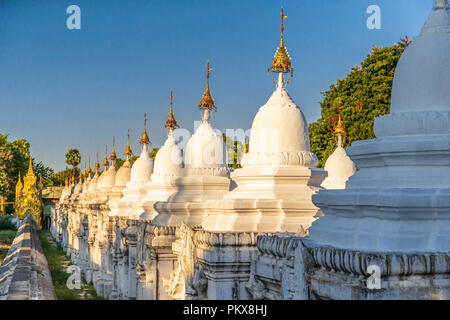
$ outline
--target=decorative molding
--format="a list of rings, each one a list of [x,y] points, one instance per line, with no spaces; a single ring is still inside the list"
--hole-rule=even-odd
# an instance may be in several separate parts
[[[324,268],[331,271],[338,272],[342,272],[367,277],[371,275],[367,270],[368,266],[373,265],[379,266],[381,271],[380,275],[384,277],[391,276],[430,275],[441,274],[450,274],[450,253],[418,253],[414,254],[392,253],[367,253],[329,247],[315,247],[309,249],[316,267]]]
[[[241,160],[241,164],[243,167],[248,166],[292,166],[315,167],[318,165],[318,159],[316,155],[308,151],[292,152],[285,152],[281,151],[277,152],[251,152],[244,154]]]
[[[245,232],[210,232],[202,230],[199,230],[194,233],[194,244],[197,246],[213,247],[216,246],[254,246],[256,245],[258,233],[250,232],[251,233]]]

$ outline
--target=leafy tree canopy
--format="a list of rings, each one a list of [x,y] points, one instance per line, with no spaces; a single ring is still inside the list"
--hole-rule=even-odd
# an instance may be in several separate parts
[[[331,85],[328,91],[322,92],[324,99],[320,102],[321,108],[321,118],[309,125],[309,131],[311,147],[311,151],[319,157],[319,166],[323,167],[326,160],[336,147],[336,142],[332,132],[337,122],[339,106],[341,106],[341,115],[346,129],[347,135],[344,141],[344,147],[350,146],[353,141],[376,138],[373,131],[374,118],[389,113],[390,109],[391,92],[394,74],[397,63],[406,46],[410,43],[407,39],[388,47],[379,47],[375,46],[360,65],[354,66],[344,79],[338,79],[336,83]]]
[[[69,148],[71,149],[68,149],[65,156],[66,158],[66,164],[70,165],[76,168],[81,161],[81,155],[78,149],[73,148]]]
[[[125,161],[125,160],[121,158],[117,158],[115,164],[116,170],[119,170],[122,166]],[[133,165],[136,160],[137,160],[139,156],[138,155],[134,155],[130,157],[130,164]]]
[[[235,140],[225,135],[225,133],[222,133],[222,138],[226,146],[228,158],[228,166],[231,168],[237,168],[239,165],[241,159],[244,152],[244,145],[241,141],[237,140]]]

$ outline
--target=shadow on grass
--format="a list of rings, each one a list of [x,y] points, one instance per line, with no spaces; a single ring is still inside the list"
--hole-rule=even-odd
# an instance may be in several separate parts
[[[0,265],[6,256],[16,235],[16,231],[12,230],[0,230]]]
[[[81,289],[69,289],[66,284],[70,274],[66,272],[66,268],[72,264],[68,258],[66,258],[64,251],[56,246],[54,242],[49,240],[51,236],[48,230],[42,230],[38,232],[42,247],[48,263],[56,295],[58,300],[103,300],[103,298],[98,296],[94,288],[91,284],[86,284],[83,278],[82,279]]]

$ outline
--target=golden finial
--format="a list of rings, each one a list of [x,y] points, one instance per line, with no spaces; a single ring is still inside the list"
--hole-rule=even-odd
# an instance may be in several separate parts
[[[66,187],[69,183],[69,181],[67,177],[66,176],[64,183],[64,184]]]
[[[176,129],[178,126],[175,118],[173,112],[173,100],[174,96],[172,90],[170,93],[170,109],[167,121],[166,120],[165,128],[171,130]]]
[[[113,145],[112,152],[110,156],[111,161],[115,161],[117,157],[115,151],[115,137],[113,137]]]
[[[272,71],[276,73],[290,73],[291,78],[293,75],[293,68],[291,64],[291,60],[286,47],[284,45],[284,20],[288,17],[284,15],[284,11],[282,7],[281,12],[281,32],[280,45],[278,48],[272,61],[272,65],[267,70],[269,75],[269,71]]]
[[[92,172],[90,163],[91,159],[89,155],[89,165],[87,171],[87,172],[90,178]]]
[[[98,173],[98,171],[100,167],[98,159],[99,159],[98,154],[98,153],[97,151],[96,158],[96,162],[94,168],[96,173],[97,171]]]
[[[210,71],[213,71],[208,60],[207,65],[207,85],[199,105],[199,108],[202,109],[211,111],[213,108],[216,112],[218,110],[214,104],[214,100],[212,97],[209,86]]]
[[[125,150],[124,153],[127,157],[131,156],[132,152],[130,145],[130,130],[128,129],[127,141],[127,145]]]
[[[333,132],[336,137],[345,137],[346,135],[345,127],[342,120],[341,115],[341,105],[339,105],[338,114],[338,120],[337,124],[334,129],[334,132]]]
[[[149,144],[150,142],[149,138],[147,134],[146,126],[147,122],[147,115],[145,112],[144,117],[144,131],[141,137],[140,142],[142,145]]]
[[[105,157],[103,162],[103,166],[106,168],[109,164],[107,156],[107,144],[105,147]]]
[[[81,169],[80,168],[79,178],[78,176],[79,183],[82,183],[83,181],[83,174]]]

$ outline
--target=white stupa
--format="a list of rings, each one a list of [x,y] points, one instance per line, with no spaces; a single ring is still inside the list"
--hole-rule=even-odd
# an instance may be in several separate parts
[[[325,215],[313,223],[310,229],[309,245],[320,254],[319,263],[323,265],[334,260],[332,269],[344,270],[347,278],[330,278],[327,272],[322,275],[330,290],[319,294],[328,298],[339,298],[344,292],[334,295],[334,288],[349,288],[349,294],[378,299],[432,299],[449,297],[450,291],[448,253],[450,249],[450,89],[450,14],[447,0],[436,0],[435,6],[420,33],[405,50],[397,65],[392,92],[391,113],[375,118],[374,129],[377,139],[354,142],[347,150],[360,169],[347,182],[345,190],[322,190],[313,199],[314,203],[322,209]],[[353,272],[357,276],[369,272],[364,269],[373,263],[380,267],[381,290],[365,291],[355,284],[361,280],[350,280]],[[355,287],[347,286],[354,281]],[[362,268],[353,268],[358,265],[366,267]]]
[[[156,155],[154,165],[154,171],[151,177],[151,181],[147,186],[147,193],[143,199],[143,207],[145,211],[140,215],[140,219],[151,220],[158,214],[154,207],[154,203],[158,201],[166,201],[177,189],[175,183],[175,179],[179,177],[182,173],[182,153],[175,140],[173,130],[177,128],[178,126],[173,113],[173,95],[171,91],[170,109],[167,121],[165,127],[168,131],[168,137],[164,144],[159,150]]]
[[[293,68],[285,47],[283,34],[284,28],[282,22],[280,46],[277,51],[269,69],[278,74],[278,81],[275,90],[265,105],[259,109],[253,121],[249,144],[249,151],[243,155],[241,162],[242,168],[234,171],[231,176],[237,185],[235,189],[225,195],[223,201],[209,203],[211,211],[216,207],[219,214],[208,216],[202,226],[205,230],[214,231],[278,232],[276,231],[303,232],[308,228],[319,212],[318,208],[311,202],[311,196],[319,190],[319,185],[327,174],[321,169],[314,168],[318,165],[317,157],[310,151],[309,142],[308,127],[303,113],[290,97],[285,88],[284,73],[293,75]],[[282,20],[284,16],[282,10]]]
[[[345,129],[342,121],[341,114],[339,108],[338,120],[337,124],[334,130],[334,134],[337,138],[337,146],[335,150],[328,158],[325,164],[324,169],[327,171],[328,175],[322,183],[321,186],[326,189],[344,189],[348,178],[354,174],[356,170],[354,163],[347,154],[343,146],[342,140],[345,135]]]
[[[105,157],[102,164],[103,164],[103,170],[101,174],[99,176],[97,180],[96,189],[96,193],[100,191],[104,188],[104,179],[107,173],[109,167],[109,163],[107,153],[107,145],[105,148]]]
[[[117,158],[117,156],[115,150],[115,138],[113,138],[113,144],[112,151],[110,156],[111,164],[107,169],[105,169],[103,174],[102,175],[102,182],[101,189],[99,189],[103,192],[109,192],[115,185],[116,170],[115,166],[115,162]]]
[[[221,136],[216,132],[210,123],[211,111],[216,108],[209,87],[209,78],[210,66],[208,61],[207,70],[207,86],[200,103],[199,108],[204,111],[202,118],[202,122],[188,142],[185,154],[185,166],[182,176],[174,181],[177,191],[168,198],[166,202],[157,202],[154,206],[159,213],[153,221],[153,225],[166,226],[179,226],[182,221],[193,226],[200,226],[204,217],[208,214],[205,208],[205,200],[221,199],[224,193],[228,192],[230,183],[227,164],[227,155],[224,143]]]
[[[82,192],[83,184],[83,175],[80,168],[80,175],[79,173],[78,181],[75,186],[73,193],[73,195],[77,195],[77,196]]]
[[[118,187],[125,187],[129,180],[130,180],[131,174],[131,168],[130,157],[132,154],[132,152],[129,139],[130,135],[128,129],[127,143],[126,150],[125,148],[124,154],[126,157],[124,162],[117,172],[115,179],[115,186]]]
[[[445,198],[450,199],[450,171],[448,159],[450,152],[450,125],[448,121],[450,114],[450,16],[447,1],[436,1],[436,6],[420,33],[406,49],[397,65],[392,92],[391,113],[375,119],[374,129],[377,139],[365,141],[356,141],[347,151],[356,162],[360,170],[348,180],[346,190],[338,191],[327,190],[320,193],[313,201],[325,212],[326,216],[315,223],[311,230],[311,238],[322,243],[348,249],[409,252],[414,251],[450,251],[450,223],[445,216],[450,213],[449,205]],[[346,206],[346,214],[341,214],[341,206]]]
[[[97,183],[99,178],[98,169],[99,171],[98,153],[97,154],[97,159],[94,168],[94,175],[90,181],[88,189],[88,194],[91,195],[97,190]]]
[[[150,157],[148,147],[150,141],[147,134],[146,127],[147,119],[145,113],[144,130],[140,140],[141,146],[141,153],[138,159],[134,163],[131,168],[130,175],[130,180],[126,183],[126,187],[122,190],[123,196],[119,201],[112,204],[111,210],[109,214],[111,216],[125,216],[134,219],[139,219],[139,216],[143,213],[142,200],[146,193],[146,185],[150,182],[150,178],[153,170],[153,161]]]
[[[123,195],[123,191],[126,187],[127,183],[130,181],[131,173],[131,168],[130,157],[132,152],[129,140],[129,131],[128,129],[127,144],[124,153],[126,157],[124,162],[117,172],[114,171],[115,176],[114,177],[114,184],[109,190],[109,194],[108,207],[112,210],[109,212],[109,216],[114,216],[117,212],[118,201],[119,202]],[[116,156],[114,151],[114,153],[114,159]],[[115,214],[111,214],[112,211]]]
[[[85,168],[84,177],[84,181],[82,187],[82,193],[85,194],[89,191],[88,190],[91,178],[90,174],[91,170],[89,165],[89,170]],[[87,172],[89,171],[89,173]]]

